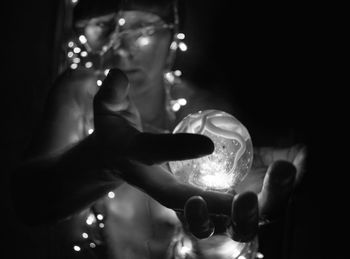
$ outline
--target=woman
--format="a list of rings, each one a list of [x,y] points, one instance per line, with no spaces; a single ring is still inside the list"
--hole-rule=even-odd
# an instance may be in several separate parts
[[[181,39],[178,33],[178,18],[176,1],[122,1],[100,1],[97,6],[94,1],[80,0],[74,10],[74,23],[79,41],[68,43],[72,50],[67,54],[71,61],[70,68],[59,77],[55,86],[51,91],[47,113],[42,130],[30,150],[30,158],[45,157],[24,166],[30,172],[44,170],[33,180],[44,181],[48,193],[52,193],[50,181],[54,178],[59,193],[49,201],[41,199],[39,190],[31,196],[43,201],[42,208],[50,208],[41,221],[54,221],[76,213],[80,213],[62,224],[73,232],[68,244],[74,254],[84,254],[95,250],[110,258],[190,258],[200,254],[204,258],[215,255],[225,257],[217,247],[227,244],[232,246],[231,240],[226,237],[197,240],[187,232],[187,223],[193,235],[201,238],[210,236],[215,231],[208,218],[207,209],[215,211],[215,200],[220,206],[231,204],[233,198],[226,195],[213,196],[191,189],[186,197],[196,196],[187,204],[187,211],[198,210],[198,222],[203,214],[201,229],[191,227],[190,216],[181,222],[174,211],[163,206],[178,208],[178,204],[184,204],[183,200],[168,204],[170,199],[164,198],[153,185],[147,185],[148,181],[158,184],[154,171],[165,171],[163,167],[152,168],[152,173],[141,164],[118,161],[116,168],[111,157],[124,157],[148,164],[161,163],[178,157],[181,150],[182,159],[211,153],[212,149],[207,140],[199,139],[178,140],[179,148],[174,154],[159,155],[158,145],[167,154],[166,142],[158,144],[150,138],[137,138],[137,129],[145,132],[168,133],[187,113],[212,107],[233,113],[232,109],[221,101],[217,103],[208,100],[208,95],[178,82],[175,73],[171,72],[174,56]],[[247,229],[236,235],[235,240],[248,241],[253,239],[257,222],[257,205],[261,214],[268,214],[287,199],[293,185],[296,169],[289,163],[278,163],[272,166],[268,175],[286,180],[283,188],[270,185],[268,176],[258,203],[256,197],[250,193],[235,198],[234,206],[238,207],[247,203],[249,208],[241,214],[251,216],[246,224]],[[261,190],[265,173],[255,174],[242,185],[256,192]],[[261,157],[265,167],[275,160],[265,161],[272,152]],[[300,158],[292,152],[288,152],[290,161]],[[114,70],[104,79],[110,68],[118,68],[127,75]],[[279,192],[281,198],[269,196],[271,192]],[[164,176],[161,183],[166,184],[165,180],[173,181],[170,176]],[[117,150],[110,143],[119,143]],[[245,255],[255,255],[254,250]],[[185,99],[188,104],[181,108]],[[197,195],[203,193],[204,200]],[[124,171],[134,173],[125,175]],[[156,152],[147,152],[149,148]],[[216,232],[220,224],[216,223]],[[153,143],[157,148],[150,148]],[[98,171],[107,173],[94,174]],[[65,190],[68,194],[63,198]]]

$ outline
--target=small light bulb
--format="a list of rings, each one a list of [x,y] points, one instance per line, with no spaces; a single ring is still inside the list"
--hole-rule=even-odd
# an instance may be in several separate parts
[[[84,35],[80,35],[79,37],[79,41],[83,44],[85,44],[87,41],[87,39]]]
[[[115,193],[111,191],[108,193],[108,197],[111,199],[113,199],[115,197]]]
[[[235,188],[245,177],[248,173],[251,167],[253,158],[253,148],[251,138],[248,131],[242,123],[238,121],[235,117],[225,112],[216,110],[207,110],[192,114],[184,118],[174,129],[173,133],[190,133],[206,135],[213,141],[215,148],[212,154],[196,159],[169,162],[170,169],[178,179],[183,182],[192,184],[205,190],[212,190],[225,192]]]
[[[75,47],[73,50],[74,53],[78,53],[82,50],[78,47]]]
[[[178,102],[181,106],[185,106],[187,104],[187,100],[184,98],[180,98],[179,100],[178,98]]]
[[[183,33],[178,33],[177,36],[177,38],[181,40],[185,39],[185,34]]]
[[[187,51],[188,47],[187,46],[184,42],[180,42],[179,45],[180,50],[183,51]]]
[[[121,26],[123,26],[125,23],[126,22],[124,18],[120,18],[118,21],[118,24]]]
[[[91,68],[93,64],[93,63],[89,61],[85,63],[85,67],[87,68]]]

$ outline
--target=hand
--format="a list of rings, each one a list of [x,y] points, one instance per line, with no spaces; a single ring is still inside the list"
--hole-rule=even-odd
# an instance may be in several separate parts
[[[165,206],[177,210],[183,210],[186,200],[195,195],[200,195],[206,199],[209,211],[216,213],[230,214],[233,195],[213,192],[205,192],[199,188],[181,183],[166,169],[158,164],[172,160],[181,160],[195,158],[212,153],[214,145],[208,137],[201,135],[183,133],[179,134],[154,134],[141,132],[134,106],[128,97],[128,81],[125,75],[119,70],[111,69],[94,99],[94,120],[95,130],[91,137],[94,138],[99,151],[97,152],[105,162],[107,167],[114,170],[116,174],[129,183],[142,190]]]
[[[213,192],[206,192],[198,188],[178,182],[170,172],[156,164],[172,160],[179,160],[195,158],[211,153],[214,147],[210,139],[202,135],[188,134],[158,134],[144,133],[140,132],[140,125],[135,108],[127,96],[128,88],[128,82],[126,76],[118,70],[111,70],[94,100],[94,114],[95,130],[94,134],[101,148],[111,162],[112,166],[118,170],[120,176],[129,183],[141,189],[165,206],[177,210],[184,210],[185,218],[192,233],[200,238],[208,236],[211,232],[228,234],[235,240],[242,241],[249,241],[256,235],[260,215],[271,217],[278,212],[280,207],[286,203],[291,191],[295,177],[295,167],[287,162],[276,162],[271,165],[266,175],[261,192],[257,195],[252,192],[246,192],[235,195]]]
[[[295,182],[296,168],[291,162],[279,160],[272,163],[268,169],[263,182],[263,186],[260,192],[256,194],[250,191],[246,191],[235,195],[232,204],[231,217],[215,215],[210,215],[207,208],[206,201],[201,197],[192,197],[185,203],[184,215],[180,216],[188,231],[192,233],[196,238],[200,239],[207,238],[214,234],[224,235],[229,237],[236,241],[243,242],[251,241],[257,234],[259,223],[266,223],[261,220],[272,220],[280,216],[284,211],[292,192]]]
[[[141,132],[141,124],[139,115],[136,108],[128,96],[128,90],[129,86],[127,77],[119,70],[114,69],[110,71],[101,88],[94,98],[94,112],[95,134],[102,150],[108,150],[110,154],[116,157],[124,157],[131,160],[135,160],[150,165],[172,160],[180,160],[194,158],[209,154],[213,151],[214,146],[211,140],[205,136],[192,134],[159,134],[145,133]]]

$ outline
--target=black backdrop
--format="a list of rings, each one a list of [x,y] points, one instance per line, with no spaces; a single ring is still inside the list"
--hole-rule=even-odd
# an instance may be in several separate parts
[[[316,35],[319,29],[314,7],[296,3],[262,5],[233,3],[237,1],[204,1],[196,0],[187,2],[186,39],[189,49],[186,54],[180,54],[176,64],[182,68],[185,77],[204,88],[218,92],[217,85],[223,85],[220,91],[233,100],[239,110],[239,119],[250,129],[253,140],[258,144],[272,143],[288,135],[289,143],[282,143],[278,141],[274,144],[289,144],[293,142],[301,142],[308,145],[311,153],[308,173],[296,196],[296,204],[290,212],[292,221],[287,227],[288,233],[288,245],[270,235],[262,243],[265,247],[265,258],[320,258],[320,213],[317,192],[318,177],[322,172],[315,173],[312,137],[314,129],[310,120],[314,113],[316,104],[312,98],[317,85],[320,54],[320,47]],[[3,66],[2,101],[1,146],[4,151],[1,175],[1,186],[5,216],[4,223],[6,246],[11,258],[46,258],[49,240],[45,230],[34,231],[22,225],[16,218],[12,210],[9,189],[9,177],[11,169],[18,163],[19,155],[27,143],[41,115],[45,99],[55,74],[54,64],[57,48],[55,40],[57,21],[59,14],[60,0],[47,1],[39,0],[8,3],[3,5],[3,10],[7,15],[3,17],[2,46]],[[280,229],[276,229],[274,233],[279,233]]]

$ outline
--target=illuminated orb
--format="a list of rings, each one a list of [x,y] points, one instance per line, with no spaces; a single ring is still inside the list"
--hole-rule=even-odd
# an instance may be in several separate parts
[[[186,116],[175,128],[173,133],[194,133],[208,136],[213,142],[215,146],[214,152],[212,154],[196,159],[169,162],[170,171],[181,181],[192,184],[205,190],[212,190],[226,192],[236,187],[244,178],[248,173],[251,167],[253,159],[253,148],[251,138],[249,133],[245,126],[233,116],[225,112],[217,110],[205,110]]]

